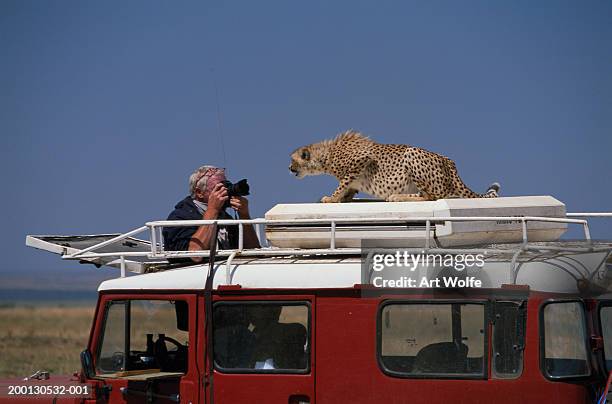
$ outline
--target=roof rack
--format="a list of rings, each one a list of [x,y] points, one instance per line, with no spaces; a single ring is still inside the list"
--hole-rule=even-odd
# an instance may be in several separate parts
[[[582,213],[567,213],[565,217],[513,216],[494,216],[436,217],[430,216],[403,218],[392,217],[340,218],[277,220],[263,219],[211,220],[153,221],[125,233],[114,235],[108,235],[101,241],[85,246],[56,241],[63,236],[27,236],[26,245],[61,254],[63,259],[79,260],[100,265],[108,265],[121,268],[121,277],[126,276],[126,270],[139,273],[148,272],[142,266],[143,260],[149,264],[158,265],[172,258],[209,257],[209,250],[191,251],[165,251],[163,243],[162,230],[166,227],[184,227],[216,224],[226,226],[238,226],[238,249],[217,249],[217,257],[227,257],[229,262],[237,256],[250,257],[333,255],[360,255],[361,248],[344,248],[336,246],[336,227],[345,223],[358,224],[395,223],[423,223],[426,229],[422,245],[412,248],[418,252],[444,253],[485,252],[491,254],[503,254],[514,253],[516,258],[523,251],[569,251],[582,252],[612,249],[611,245],[601,246],[591,243],[591,237],[588,221],[584,218],[612,218],[612,212]],[[451,247],[441,248],[433,244],[430,229],[440,223],[465,221],[476,222],[506,221],[521,222],[522,242],[501,246],[487,246],[491,248]],[[325,248],[288,248],[266,247],[254,249],[244,249],[244,225],[254,225],[261,241],[261,227],[271,225],[297,225],[308,225],[329,226],[329,246]],[[547,245],[543,243],[532,243],[528,238],[528,226],[529,222],[547,222],[571,224],[581,226],[584,233],[585,244],[578,246]],[[149,240],[140,240],[133,237],[144,232],[149,232]],[[131,247],[126,249],[117,251],[107,248],[118,244]],[[100,237],[98,236],[70,236],[74,237]]]

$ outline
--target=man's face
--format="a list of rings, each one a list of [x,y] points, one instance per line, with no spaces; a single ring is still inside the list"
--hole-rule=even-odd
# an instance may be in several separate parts
[[[226,180],[226,178],[223,170],[217,170],[211,174],[208,178],[206,187],[204,191],[196,190],[196,199],[207,204],[210,194],[218,184]]]
[[[259,331],[268,327],[273,324],[277,324],[282,310],[282,306],[259,306],[255,305],[250,308],[249,313],[249,317],[250,321],[255,327]]]

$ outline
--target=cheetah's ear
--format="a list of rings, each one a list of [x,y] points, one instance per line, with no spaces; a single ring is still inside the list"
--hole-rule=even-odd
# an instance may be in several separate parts
[[[307,149],[303,149],[301,156],[302,159],[305,160],[309,160],[310,158],[310,153]]]

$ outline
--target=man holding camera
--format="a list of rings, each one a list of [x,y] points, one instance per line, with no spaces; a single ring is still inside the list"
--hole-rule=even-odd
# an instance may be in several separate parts
[[[228,206],[236,211],[240,219],[250,219],[248,207],[248,201],[243,195],[248,194],[248,186],[244,180],[245,191],[228,182],[225,176],[224,170],[213,166],[202,166],[192,173],[189,180],[190,195],[177,203],[167,220],[198,220],[233,219],[225,210]],[[179,227],[165,227],[163,231],[165,250],[170,251],[193,251],[208,250],[213,232],[213,225],[201,225],[203,226]],[[232,249],[238,247],[238,226],[232,225],[228,226],[219,226],[217,241],[217,249]],[[244,248],[260,248],[259,242],[252,225],[244,225]],[[192,261],[199,262],[203,259],[199,257],[193,257]]]

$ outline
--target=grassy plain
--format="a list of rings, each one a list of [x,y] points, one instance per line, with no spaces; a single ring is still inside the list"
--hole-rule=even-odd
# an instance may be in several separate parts
[[[32,306],[0,307],[0,377],[23,377],[28,376],[37,370],[46,370],[53,374],[71,374],[80,369],[79,354],[85,347],[87,343],[94,312],[94,307],[91,303],[81,304],[76,303],[69,307],[36,305]]]

